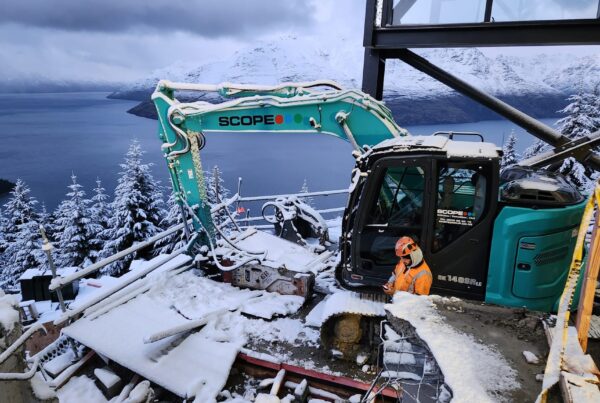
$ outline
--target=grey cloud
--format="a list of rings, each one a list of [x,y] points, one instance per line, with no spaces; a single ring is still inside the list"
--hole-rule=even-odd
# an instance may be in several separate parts
[[[207,37],[233,36],[249,32],[254,33],[278,28],[295,27],[311,25],[314,21],[315,8],[312,2],[300,0],[221,0],[217,1],[199,0],[4,0],[0,16],[0,23],[14,23],[23,25],[74,31],[116,32],[133,30],[170,31],[188,31]]]

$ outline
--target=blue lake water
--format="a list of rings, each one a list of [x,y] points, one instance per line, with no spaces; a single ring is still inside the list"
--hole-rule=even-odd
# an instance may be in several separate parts
[[[125,112],[137,103],[129,101],[106,99],[106,93],[61,93],[57,94],[0,94],[0,177],[14,181],[20,177],[31,187],[33,195],[51,210],[64,198],[71,173],[75,173],[89,195],[98,176],[110,194],[114,190],[123,157],[132,139],[138,139],[146,152],[146,160],[153,163],[153,173],[164,185],[168,185],[167,169],[160,151],[156,121],[134,116]],[[348,186],[353,161],[350,144],[328,136],[311,136],[303,134],[243,134],[225,133],[208,135],[206,148],[201,152],[204,169],[219,165],[227,185],[233,190],[237,185],[237,177],[243,176],[242,194],[246,196],[295,192],[299,191],[305,179],[311,191],[344,188]],[[518,137],[518,149],[522,150],[533,141],[533,137],[509,121],[498,120],[472,123],[407,127],[411,133],[427,135],[439,130],[464,131],[479,131],[489,141],[500,144],[513,129]],[[320,208],[342,205],[345,197],[338,196],[324,199],[319,203]],[[553,124],[555,119],[541,119],[548,124]]]

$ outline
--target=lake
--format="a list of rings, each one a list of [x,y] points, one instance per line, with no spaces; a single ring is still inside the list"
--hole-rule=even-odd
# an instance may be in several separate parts
[[[14,181],[20,177],[30,186],[33,195],[51,211],[64,198],[71,173],[75,173],[90,197],[97,176],[101,179],[109,194],[113,192],[124,155],[132,139],[138,139],[146,152],[146,161],[153,163],[152,172],[164,185],[168,185],[168,177],[157,134],[157,121],[138,117],[125,113],[137,102],[106,99],[107,93],[88,93],[14,94],[0,94],[0,177]],[[206,148],[202,151],[202,163],[206,170],[218,165],[229,188],[235,190],[238,176],[243,176],[242,194],[246,196],[298,192],[306,179],[310,191],[347,188],[353,163],[350,144],[329,136],[310,136],[303,134],[258,134],[224,133],[208,135]],[[461,131],[479,131],[489,141],[500,145],[513,129],[518,137],[518,149],[522,150],[533,141],[533,137],[512,123],[503,120],[459,124],[411,126],[406,128],[413,134],[430,134],[438,130]],[[344,196],[321,199],[319,207],[334,207],[344,203]],[[556,119],[541,119],[548,124],[553,124]],[[6,196],[0,199],[2,205],[6,200]]]

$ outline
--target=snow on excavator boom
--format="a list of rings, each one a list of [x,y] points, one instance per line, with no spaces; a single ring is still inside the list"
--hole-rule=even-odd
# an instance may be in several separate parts
[[[210,207],[205,203],[206,192],[199,151],[205,144],[204,132],[289,132],[313,134],[328,134],[350,142],[359,151],[362,146],[376,144],[386,139],[409,134],[394,122],[391,112],[383,103],[357,90],[344,90],[335,82],[326,80],[301,83],[286,83],[274,86],[258,86],[231,84],[226,83],[218,85],[175,83],[163,80],[159,82],[152,97],[157,109],[159,121],[159,135],[168,165],[174,190],[185,208],[197,206],[195,228],[201,235],[200,243],[206,245],[214,240],[214,228],[210,214]],[[176,91],[215,93],[224,98],[233,98],[224,102],[215,104],[204,102],[180,103],[174,96]]]

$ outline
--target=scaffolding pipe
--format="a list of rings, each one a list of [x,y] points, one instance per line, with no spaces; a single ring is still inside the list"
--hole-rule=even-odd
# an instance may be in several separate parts
[[[108,257],[68,276],[55,279],[50,284],[49,289],[53,291],[59,288],[62,288],[68,284],[85,277],[95,272],[105,266],[113,262],[139,250],[149,246],[158,240],[163,238],[184,228],[184,223],[181,223],[170,228],[154,236],[143,242],[138,243],[126,249]]]

